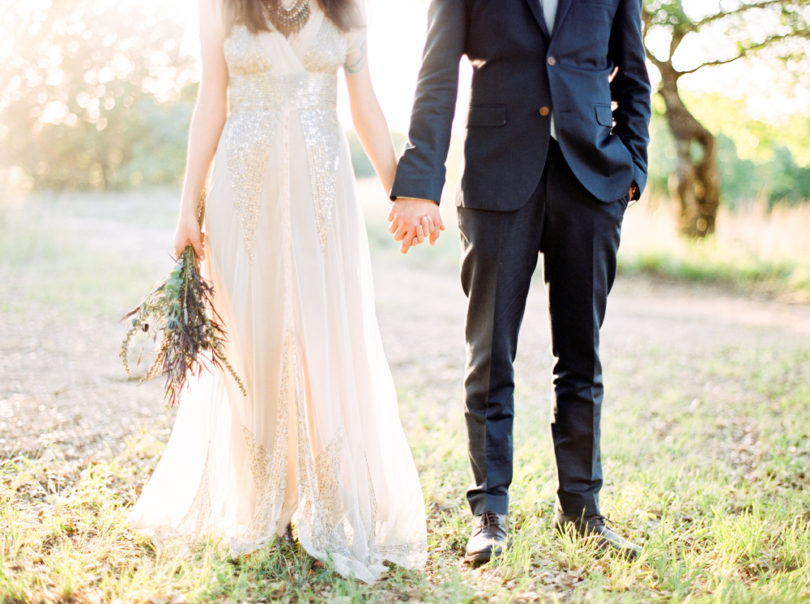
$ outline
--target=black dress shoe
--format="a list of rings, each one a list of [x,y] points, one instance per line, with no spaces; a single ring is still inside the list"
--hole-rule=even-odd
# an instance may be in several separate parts
[[[601,515],[583,516],[566,515],[558,511],[555,522],[555,526],[558,531],[564,532],[567,526],[572,526],[580,536],[595,540],[600,549],[611,549],[615,550],[627,558],[634,559],[640,555],[641,550],[639,546],[620,536],[607,526],[605,518]]]
[[[502,554],[506,544],[507,534],[507,516],[493,512],[488,512],[474,517],[474,527],[470,538],[467,543],[465,561],[476,565],[485,563]]]

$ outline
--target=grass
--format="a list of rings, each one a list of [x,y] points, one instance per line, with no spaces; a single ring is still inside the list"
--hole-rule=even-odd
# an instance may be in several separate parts
[[[744,293],[750,293],[802,303],[810,301],[810,213],[810,206],[768,208],[766,202],[754,202],[733,212],[723,207],[719,213],[717,234],[707,239],[690,241],[678,237],[674,226],[675,206],[667,200],[645,198],[630,208],[625,215],[619,261],[619,274],[636,275],[672,280],[718,285]],[[433,249],[424,246],[408,251],[413,263],[426,267],[456,268],[459,261],[459,247],[452,185],[447,185],[441,211],[446,229]],[[366,211],[370,242],[376,254],[391,258],[398,254],[397,248],[391,245],[385,223],[387,209],[379,207],[383,204],[377,181],[360,182],[361,199],[367,199]]]
[[[779,207],[769,210],[764,202],[749,204],[732,213],[723,207],[719,213],[717,234],[705,240],[688,241],[678,237],[673,226],[674,206],[664,201],[646,199],[629,209],[625,217],[622,247],[619,258],[619,271],[625,274],[643,274],[669,279],[718,284],[745,292],[753,292],[800,302],[810,302],[810,242],[806,235],[810,226],[810,205],[794,208]]]
[[[430,560],[426,574],[395,569],[375,588],[338,577],[327,568],[320,568],[300,549],[277,544],[240,560],[231,560],[222,546],[209,541],[189,551],[157,552],[150,542],[127,529],[126,513],[163,447],[148,431],[131,439],[122,453],[109,461],[73,467],[57,458],[7,460],[0,465],[0,529],[2,533],[0,595],[2,601],[171,601],[172,596],[192,601],[375,601],[412,600],[438,602],[563,600],[586,601],[637,601],[798,602],[810,598],[810,477],[806,473],[810,460],[806,422],[801,422],[810,394],[808,369],[796,374],[795,367],[810,365],[807,352],[780,355],[761,377],[754,358],[741,352],[727,370],[719,365],[708,370],[715,380],[736,380],[739,373],[752,372],[751,393],[732,410],[698,404],[672,424],[656,421],[674,401],[663,400],[654,408],[642,397],[623,398],[606,419],[605,435],[608,483],[604,507],[617,511],[613,520],[622,531],[646,543],[643,557],[635,564],[611,555],[603,556],[568,536],[559,539],[552,534],[553,475],[549,449],[539,445],[532,426],[543,425],[543,409],[525,409],[516,433],[518,474],[512,492],[512,545],[500,563],[474,571],[458,563],[468,532],[468,513],[460,501],[467,477],[461,435],[445,422],[409,432],[421,474],[428,512]],[[427,401],[414,399],[402,413],[406,415]],[[795,378],[782,381],[770,379],[792,374]]]
[[[147,465],[152,466],[163,446],[144,435],[129,442],[124,453],[112,461],[83,467],[68,485],[61,485],[58,460],[47,463],[8,459],[1,467],[3,505],[0,520],[4,534],[2,554],[3,572],[0,576],[0,598],[4,601],[108,601],[118,599],[125,601],[171,600],[181,594],[188,599],[206,601],[224,599],[239,601],[290,599],[317,599],[346,596],[354,599],[363,587],[351,581],[334,581],[333,573],[327,568],[318,569],[300,549],[272,548],[243,560],[231,560],[215,542],[204,543],[190,550],[156,551],[151,542],[136,535],[127,528],[125,512],[135,499]]]
[[[107,243],[124,224],[134,224],[156,211],[157,202],[149,201],[139,204],[108,197],[102,202],[109,208],[105,215],[99,216],[99,202],[92,199],[97,195],[85,194],[62,201],[49,196],[15,204],[5,203],[0,198],[0,277],[16,295],[2,297],[2,303],[9,306],[4,311],[13,310],[24,311],[32,305],[76,312],[114,316],[143,294],[143,284],[155,279],[156,266],[165,266],[166,274],[172,265],[166,245],[144,256],[142,250],[132,250],[122,246],[110,248]],[[78,234],[63,223],[83,221],[82,232]],[[171,217],[159,217],[157,224],[170,224]],[[115,203],[128,209],[123,214]]]
[[[705,240],[687,241],[677,236],[674,220],[678,209],[668,199],[645,197],[626,212],[619,255],[619,273],[624,274],[717,285],[744,293],[751,293],[802,303],[810,301],[810,210],[810,202],[799,207],[778,206],[770,208],[765,200],[751,202],[732,211],[723,206],[719,211],[716,235]],[[427,267],[456,268],[459,260],[458,229],[456,223],[454,200],[461,151],[454,140],[448,165],[448,177],[441,206],[441,213],[446,229],[433,250],[423,246],[408,253],[416,258],[411,262]],[[379,256],[392,257],[399,252],[390,243],[385,225],[387,210],[379,184],[370,178],[359,183],[360,198],[364,205],[372,248]]]
[[[674,279],[689,282],[699,282],[725,286],[744,292],[756,293],[804,302],[810,300],[810,265],[798,261],[780,260],[764,260],[746,255],[726,256],[718,249],[717,241],[681,242],[679,250],[653,249],[622,256],[619,267],[620,274],[630,275],[647,275],[670,280]]]
[[[664,335],[627,350],[617,347],[606,358],[610,402],[602,425],[606,482],[601,504],[622,533],[644,544],[644,555],[635,563],[600,553],[570,536],[557,537],[552,531],[555,480],[548,425],[548,396],[539,396],[526,371],[518,372],[519,420],[515,436],[516,475],[511,492],[511,547],[500,561],[473,571],[459,562],[469,531],[469,515],[462,497],[469,480],[461,410],[437,404],[429,383],[420,389],[398,381],[401,412],[420,473],[428,515],[429,561],[425,573],[394,568],[374,587],[339,577],[300,550],[275,543],[245,558],[231,560],[224,546],[211,540],[190,549],[159,549],[127,528],[126,515],[161,453],[166,432],[155,425],[135,433],[109,457],[70,457],[53,446],[29,456],[16,455],[0,461],[0,602],[208,602],[277,601],[384,602],[397,601],[454,602],[803,602],[810,598],[810,431],[806,412],[810,396],[810,346],[764,338],[685,349],[673,349]],[[80,319],[118,316],[166,264],[163,252],[145,258],[119,228],[120,248],[104,246],[59,225],[62,215],[107,224],[131,224],[128,213],[117,208],[111,216],[91,203],[70,210],[45,204],[19,212],[0,205],[0,276],[15,287],[0,296],[3,315],[16,321],[44,311]],[[378,243],[374,251],[394,257],[394,248]],[[156,214],[159,228],[170,227],[171,216]],[[451,259],[451,244],[439,256]],[[131,213],[142,215],[144,208],[130,206]],[[158,228],[146,220],[139,228]]]

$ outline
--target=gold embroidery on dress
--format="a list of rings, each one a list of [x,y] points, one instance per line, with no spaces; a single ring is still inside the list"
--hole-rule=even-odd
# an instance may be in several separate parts
[[[302,524],[311,532],[306,536],[319,551],[335,553],[348,553],[347,543],[351,542],[345,529],[352,529],[345,517],[345,512],[340,491],[341,456],[343,440],[342,430],[335,434],[332,440],[317,456],[313,457],[312,446],[306,421],[306,410],[301,399],[299,403],[298,433],[300,492]]]
[[[238,214],[247,253],[251,263],[253,259],[256,231],[259,214],[264,175],[270,156],[270,148],[277,126],[276,114],[247,112],[232,114],[229,120],[226,142],[228,168],[231,174],[235,208]]]
[[[291,397],[290,384],[290,374],[294,374],[297,369],[293,364],[292,345],[292,334],[288,332],[284,339],[281,368],[281,374],[273,439],[270,444],[272,452],[263,444],[258,441],[254,435],[247,427],[243,426],[243,433],[246,440],[256,495],[254,515],[247,536],[248,540],[272,535],[275,525],[275,520],[282,509],[286,488],[286,473],[288,453],[288,410]]]
[[[306,111],[301,114],[302,127],[306,143],[318,233],[323,251],[326,247],[328,234],[337,194],[337,179],[340,137],[340,129],[332,103],[330,107],[324,106],[321,111]],[[314,40],[311,48],[306,54],[303,61],[308,72],[321,72],[333,74],[344,64],[347,51],[347,43],[345,35],[326,17]]]
[[[232,28],[229,36],[224,41],[223,49],[230,77],[237,74],[251,74],[269,71],[272,67],[263,44],[257,43],[258,37],[250,32],[245,25],[237,25]]]
[[[367,457],[364,456],[367,477],[370,506],[370,527],[368,533],[368,541],[376,546],[376,530],[378,519],[378,511],[376,493],[374,487],[372,475]]]
[[[259,442],[247,427],[243,426],[243,432],[250,459],[250,467],[253,478],[255,492],[254,509],[254,515],[248,528],[246,538],[255,537],[267,534],[267,526],[266,515],[270,510],[271,491],[270,474],[270,457],[266,446]]]
[[[298,109],[306,149],[317,230],[322,249],[325,250],[337,192],[337,175],[341,134],[335,108],[337,92],[336,72],[345,60],[347,45],[345,37],[329,19],[324,19],[304,59],[305,72],[282,75],[274,74],[265,54],[260,35],[251,34],[244,26],[236,26],[226,40],[224,51],[229,68],[229,99],[230,115],[226,141],[228,166],[231,173],[236,206],[248,256],[252,262],[265,172],[269,159],[270,147],[277,132],[279,111]]]
[[[301,114],[301,124],[307,153],[317,230],[322,249],[326,249],[328,234],[337,194],[337,172],[338,172],[340,136],[339,127],[334,111],[325,111],[303,110]]]
[[[334,73],[344,64],[347,52],[348,43],[345,36],[330,19],[325,17],[312,43],[312,47],[305,55],[303,61],[305,68],[311,72],[327,72]]]
[[[340,521],[343,515],[343,507],[340,497],[340,488],[341,442],[337,436],[332,441],[315,459],[314,468],[317,487],[317,498],[322,516],[324,528],[327,532],[331,532]]]
[[[231,112],[225,132],[225,142],[227,165],[231,174],[235,208],[237,212],[248,257],[252,263],[256,227],[258,219],[264,172],[268,164],[270,147],[276,125],[276,117],[271,114],[234,112],[234,108],[239,109],[239,98],[250,97],[256,87],[261,88],[272,67],[261,43],[246,27],[241,25],[234,27],[225,41],[223,49],[229,69],[229,101]]]
[[[336,74],[318,73],[275,76],[268,73],[232,77],[230,96],[231,112],[227,134],[228,166],[231,171],[236,205],[249,255],[252,259],[253,248],[263,186],[264,173],[269,160],[270,147],[278,131],[278,113],[291,109],[298,109],[305,144],[318,236],[324,250],[337,192],[337,177],[340,142],[340,129],[335,110],[337,87]],[[284,153],[289,153],[289,137],[284,136]]]

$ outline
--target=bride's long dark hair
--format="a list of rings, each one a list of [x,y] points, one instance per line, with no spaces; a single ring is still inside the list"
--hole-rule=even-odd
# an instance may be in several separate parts
[[[269,3],[280,4],[282,0],[225,0],[224,5],[227,23],[238,23],[246,25],[248,29],[255,33],[261,31],[269,31],[270,27],[266,17],[265,6]],[[356,0],[310,0],[316,2],[327,18],[334,22],[343,31],[349,31],[364,25],[361,14],[356,5]]]

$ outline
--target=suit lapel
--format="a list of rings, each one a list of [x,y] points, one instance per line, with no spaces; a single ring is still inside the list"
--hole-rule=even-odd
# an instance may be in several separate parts
[[[558,0],[558,5],[556,14],[555,19],[553,31],[558,31],[560,25],[565,17],[567,12],[574,0]]]
[[[540,5],[540,0],[525,0],[529,6],[529,8],[546,37],[550,37],[550,35]]]

